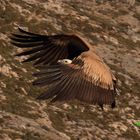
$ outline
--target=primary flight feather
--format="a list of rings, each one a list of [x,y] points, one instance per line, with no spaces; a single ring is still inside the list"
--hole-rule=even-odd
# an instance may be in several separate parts
[[[40,71],[34,74],[37,78],[33,83],[33,85],[43,86],[50,85],[46,92],[42,93],[37,99],[51,99],[52,102],[57,101],[61,101],[72,100],[76,99],[82,101],[93,104],[98,104],[102,109],[104,104],[109,104],[113,109],[115,106],[116,84],[116,79],[109,68],[97,54],[94,48],[89,44],[81,37],[79,35],[73,34],[47,35],[41,35],[25,31],[19,28],[20,34],[12,34],[11,39],[11,43],[16,46],[20,48],[28,48],[28,50],[22,52],[16,55],[21,56],[27,55],[29,56],[24,62],[34,61],[34,65],[37,65]]]

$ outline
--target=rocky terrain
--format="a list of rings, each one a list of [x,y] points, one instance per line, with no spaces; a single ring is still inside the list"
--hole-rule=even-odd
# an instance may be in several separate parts
[[[140,121],[140,40],[140,0],[136,0],[134,5],[133,0],[114,0],[110,1],[78,0],[0,0],[0,140],[140,140],[140,129],[132,123]],[[47,101],[38,101],[35,99],[43,89],[37,87],[33,87],[31,83],[33,80],[32,73],[37,70],[33,67],[31,63],[22,64],[21,62],[24,58],[18,58],[13,55],[22,50],[11,45],[9,37],[11,32],[17,32],[17,28],[19,26],[34,33],[49,34],[72,32],[79,32],[95,47],[99,54],[111,68],[118,80],[118,89],[120,95],[116,97],[117,103],[117,107],[113,110],[107,106],[103,112],[99,107],[75,101],[66,103],[55,103],[51,104]]]

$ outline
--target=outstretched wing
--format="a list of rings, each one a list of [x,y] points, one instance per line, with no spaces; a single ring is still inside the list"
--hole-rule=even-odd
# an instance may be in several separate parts
[[[67,64],[59,63],[55,65],[49,66],[43,66],[39,72],[34,75],[38,77],[38,79],[32,83],[35,85],[43,86],[47,85],[51,85],[49,89],[44,93],[43,93],[37,98],[40,99],[47,99],[51,98],[53,102],[54,101],[60,101],[76,99],[86,102],[95,104],[99,104],[102,108],[103,104],[109,104],[113,107],[115,107],[115,84],[113,81],[115,80],[113,75],[110,71],[109,69],[97,55],[91,52],[84,52],[78,57],[73,60],[71,64]]]
[[[19,56],[30,55],[28,56],[30,57],[23,62],[35,61],[34,65],[41,64],[50,64],[55,63],[60,59],[69,58],[67,59],[72,59],[75,57],[76,57],[82,53],[82,52],[90,50],[89,49],[89,48],[85,41],[79,36],[77,35],[63,35],[65,34],[59,35],[51,35],[53,36],[42,35],[31,33],[23,30],[19,28],[19,30],[20,34],[12,34],[11,39],[11,43],[16,46],[20,48],[29,48],[27,50],[16,55]]]

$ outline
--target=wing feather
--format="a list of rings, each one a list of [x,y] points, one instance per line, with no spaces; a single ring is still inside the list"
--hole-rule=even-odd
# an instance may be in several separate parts
[[[13,33],[10,38],[11,38],[11,43],[16,46],[20,48],[25,48],[29,49],[30,48],[34,48],[30,50],[24,50],[26,51],[19,54],[17,54],[17,56],[30,55],[32,55],[26,60],[22,62],[37,61],[33,64],[36,65],[42,64],[44,65],[56,63],[59,59],[69,58],[72,59],[76,57],[82,53],[82,52],[87,51],[89,50],[89,46],[87,44],[80,36],[72,34],[66,35],[62,34],[58,35],[51,35],[49,36],[45,35],[41,35],[33,33],[28,32],[23,30],[19,28],[19,34]],[[50,50],[47,49],[50,48]],[[54,52],[56,53],[53,53]]]
[[[29,55],[37,52],[44,49],[45,48],[41,46],[41,47],[31,49],[27,51],[22,52],[16,55],[17,56]]]
[[[100,57],[96,53],[80,36],[72,34],[73,35],[63,35],[65,34],[48,36],[46,35],[41,35],[25,31],[19,28],[20,34],[12,34],[11,39],[11,43],[16,46],[20,48],[27,48],[26,50],[16,55],[21,56],[25,55],[29,56],[24,62],[34,61],[34,65],[38,65],[43,64],[43,66],[38,66],[39,72],[34,74],[37,78],[33,83],[34,85],[43,86],[50,85],[47,91],[41,94],[37,99],[47,99],[51,98],[51,102],[58,101],[62,101],[66,100],[77,99],[88,103],[99,104],[103,109],[103,104],[110,104],[112,108],[115,107],[115,98],[116,84],[114,75],[112,74],[110,70]],[[58,63],[59,59],[72,59],[72,64],[66,64]]]
[[[51,83],[51,80],[53,84],[53,79],[60,83],[59,84],[60,90],[56,92],[51,96],[49,95],[50,98],[52,98],[52,102],[59,101],[63,101],[67,100],[76,99],[86,102],[95,104],[99,104],[103,109],[103,104],[110,104],[110,105],[114,104],[115,98],[115,90],[112,88],[113,80],[112,74],[105,64],[101,61],[97,61],[94,66],[97,66],[97,68],[93,68],[95,63],[91,63],[90,59],[94,56],[90,54],[87,55],[83,54],[82,55],[74,59],[71,64],[67,64],[57,63],[58,67],[57,68],[53,68],[53,66],[51,66],[51,70],[47,73],[49,76],[49,74],[52,69],[53,76],[50,81]],[[104,68],[103,73],[99,73],[99,69],[98,71],[99,66],[97,65],[103,65],[102,67]],[[40,74],[47,74],[43,72],[40,71]],[[46,71],[48,70],[49,66],[48,67],[48,68],[46,66]],[[55,77],[60,76],[58,79],[53,77]],[[108,79],[108,81],[104,81],[104,79]],[[40,78],[39,82],[43,81]],[[106,77],[104,76],[109,76],[111,77]],[[49,92],[51,91],[49,90],[47,91]],[[47,95],[44,97],[48,97]],[[102,74],[104,73],[105,75]],[[47,92],[45,93],[48,94]]]

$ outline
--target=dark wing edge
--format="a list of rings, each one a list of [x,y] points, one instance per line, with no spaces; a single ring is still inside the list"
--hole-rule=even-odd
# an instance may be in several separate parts
[[[40,100],[51,99],[51,102],[60,101],[72,100],[76,99],[81,101],[94,104],[98,104],[103,110],[103,104],[109,104],[113,109],[115,106],[115,95],[114,90],[110,89],[103,88],[99,85],[97,85],[93,82],[92,81],[92,77],[89,77],[84,73],[82,68],[83,62],[80,61],[82,60],[74,59],[72,63],[73,64],[66,64],[68,65],[63,64],[59,64],[52,66],[48,66],[43,69],[43,68],[39,71],[41,72],[36,73],[35,76],[40,77],[32,83],[35,85],[42,86],[51,85],[49,89],[45,92],[43,93],[39,96],[36,98]]]
[[[18,27],[19,33],[20,34],[15,33],[11,34],[10,38],[13,45],[24,49],[26,48],[26,50],[16,55],[17,56],[30,56],[25,60],[22,62],[26,62],[35,61],[34,65],[43,64],[49,64],[55,63],[60,59],[68,58],[72,59],[77,56],[84,51],[86,51],[89,49],[85,42],[78,36],[76,35],[63,35],[65,34],[59,35],[55,35],[49,36],[45,35],[41,35],[25,31],[23,29],[19,28]]]

